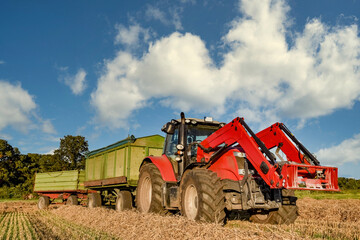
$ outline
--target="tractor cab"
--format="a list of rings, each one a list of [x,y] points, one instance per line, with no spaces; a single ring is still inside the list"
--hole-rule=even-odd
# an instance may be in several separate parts
[[[167,123],[163,126],[162,131],[166,133],[166,137],[164,147],[164,153],[172,162],[175,169],[177,169],[176,162],[183,167],[182,169],[186,169],[186,167],[192,163],[196,162],[196,158],[197,154],[198,144],[220,128],[226,124],[214,120],[208,116],[203,119],[189,118],[180,119],[176,120],[174,119]],[[179,172],[181,175],[182,171]]]

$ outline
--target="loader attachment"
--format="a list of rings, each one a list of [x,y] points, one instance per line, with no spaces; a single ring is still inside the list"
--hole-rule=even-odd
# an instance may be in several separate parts
[[[296,164],[287,163],[282,166],[282,175],[287,177],[283,181],[283,187],[287,189],[301,190],[340,191],[338,185],[338,169],[334,167],[314,166],[315,165]]]
[[[277,157],[281,162],[278,161],[281,171],[281,176],[287,176],[285,182],[283,179],[283,187],[290,189],[335,191],[339,191],[337,168],[331,167],[320,166],[320,162],[316,158],[290,131],[283,123],[275,123],[269,127],[256,134],[256,135],[265,145],[269,149],[277,147],[276,152]],[[286,159],[282,158],[280,154],[279,155],[280,150],[286,155]]]

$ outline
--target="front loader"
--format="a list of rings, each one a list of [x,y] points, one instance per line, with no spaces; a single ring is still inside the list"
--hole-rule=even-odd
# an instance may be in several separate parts
[[[136,194],[136,204],[139,211],[144,212],[158,212],[179,211],[189,219],[212,222],[223,223],[227,215],[233,211],[244,213],[250,216],[251,221],[260,223],[285,224],[293,223],[297,217],[296,198],[293,191],[299,189],[306,190],[339,191],[337,180],[337,168],[320,166],[319,162],[291,133],[282,123],[277,123],[255,135],[242,118],[236,118],[227,124],[214,121],[210,118],[199,119],[187,118],[181,112],[181,119],[168,122],[162,129],[167,135],[165,141],[163,155],[158,157],[150,156],[144,159],[141,165],[139,179]],[[276,147],[275,155],[271,150]]]

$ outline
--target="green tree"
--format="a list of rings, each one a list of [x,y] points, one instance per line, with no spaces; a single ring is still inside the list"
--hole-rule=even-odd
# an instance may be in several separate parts
[[[60,145],[59,149],[55,150],[54,155],[63,161],[70,164],[70,169],[84,169],[85,167],[85,158],[84,154],[88,151],[88,143],[83,136],[76,136],[68,135],[60,139]]]
[[[70,163],[62,160],[59,155],[55,154],[47,154],[43,155],[39,155],[39,163],[40,169],[39,167],[39,172],[47,172],[58,171],[69,170],[70,168]]]
[[[19,181],[19,173],[17,170],[17,162],[19,161],[20,157],[20,152],[17,148],[13,148],[6,140],[0,139],[0,186],[6,185],[8,186],[12,185],[16,185]]]

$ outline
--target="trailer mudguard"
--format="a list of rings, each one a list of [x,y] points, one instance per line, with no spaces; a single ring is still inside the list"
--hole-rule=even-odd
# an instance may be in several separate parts
[[[164,153],[162,156],[150,156],[146,158],[145,158],[143,162],[149,161],[153,163],[159,170],[164,181],[169,182],[175,182],[177,181],[173,167],[170,161]]]

